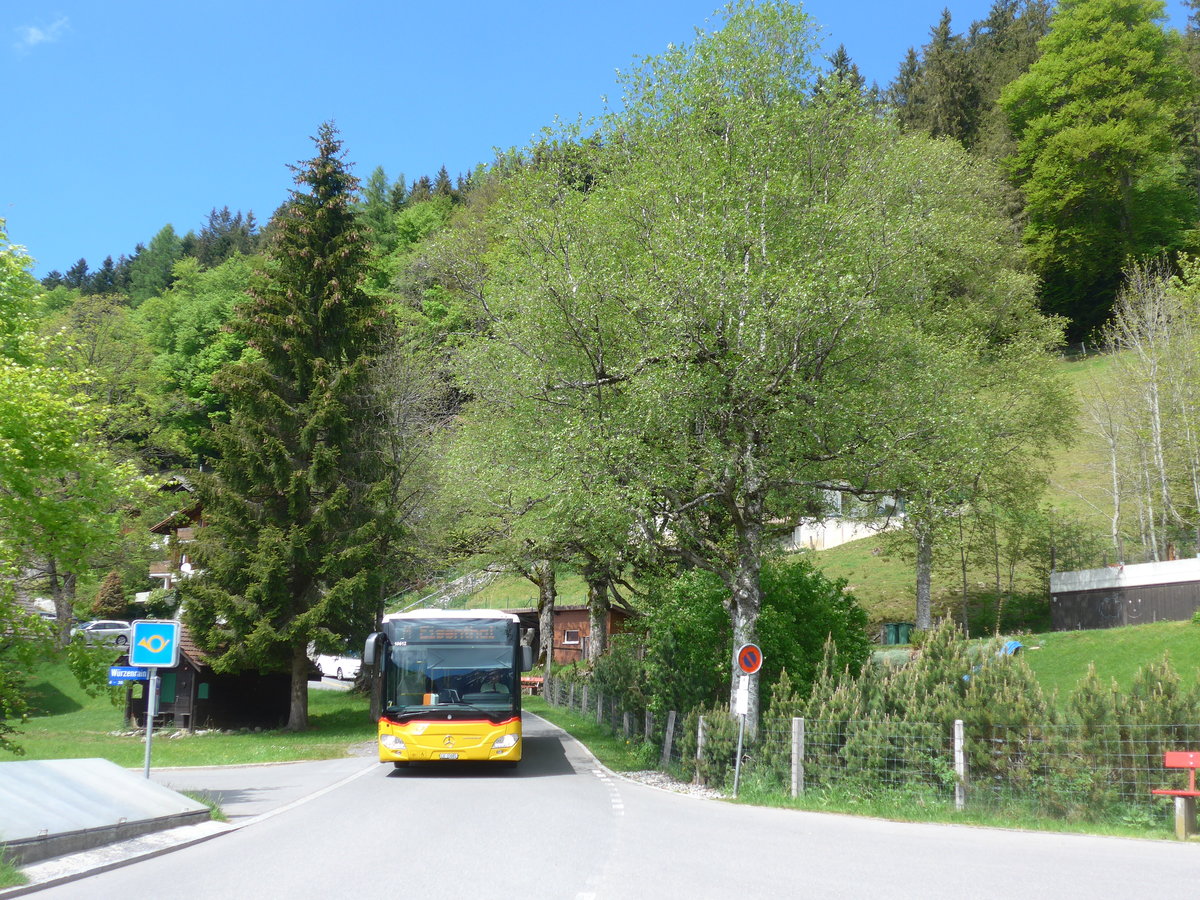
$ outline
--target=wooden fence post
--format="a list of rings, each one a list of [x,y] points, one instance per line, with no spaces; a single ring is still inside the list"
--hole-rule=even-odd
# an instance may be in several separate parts
[[[603,724],[603,692],[597,692],[596,709],[596,721],[597,725]]]
[[[706,724],[706,717],[702,715],[698,717],[697,736],[696,754],[695,763],[695,773],[694,780],[699,783],[703,783],[700,776],[700,769],[703,758],[704,751]]]

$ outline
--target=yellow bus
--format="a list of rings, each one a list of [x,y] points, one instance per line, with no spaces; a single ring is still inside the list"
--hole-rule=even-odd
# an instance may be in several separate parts
[[[386,616],[381,630],[367,637],[362,663],[374,669],[382,684],[382,711],[378,726],[379,760],[400,767],[419,761],[491,761],[515,764],[522,756],[520,672],[532,669],[532,647],[523,642],[519,619],[511,613],[489,610],[418,610]]]

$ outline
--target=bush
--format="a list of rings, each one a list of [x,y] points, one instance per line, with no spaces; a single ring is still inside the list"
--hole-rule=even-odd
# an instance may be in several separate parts
[[[684,731],[680,736],[679,745],[682,758],[686,764],[692,763],[699,782],[717,789],[723,789],[732,777],[737,748],[738,726],[737,718],[731,715],[728,705],[714,705],[695,709],[684,719]],[[703,748],[698,751],[700,717],[704,717],[704,729]]]
[[[821,665],[824,644],[831,640],[833,666],[857,674],[871,653],[867,616],[841,581],[830,580],[805,559],[767,560],[762,571],[763,605],[758,624],[758,642],[765,654],[759,689],[765,697],[786,668],[792,686],[800,695],[806,695]],[[729,695],[731,675],[732,629],[724,604],[729,592],[719,578],[707,572],[691,571],[653,592],[647,618],[645,691],[650,708],[658,715],[672,709],[682,712],[701,706],[713,706]]]
[[[92,617],[99,619],[128,619],[129,604],[125,594],[120,573],[114,570],[108,573],[98,590],[90,610]]]
[[[178,591],[174,589],[159,588],[150,592],[144,607],[144,617],[151,619],[173,619],[178,611],[179,603],[179,596]]]

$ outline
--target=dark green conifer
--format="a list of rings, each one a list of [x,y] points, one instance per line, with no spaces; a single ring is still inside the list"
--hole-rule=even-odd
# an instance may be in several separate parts
[[[274,223],[265,269],[233,322],[255,352],[222,371],[217,380],[230,397],[230,421],[217,431],[221,454],[215,474],[197,482],[207,525],[199,531],[198,556],[206,575],[187,583],[187,618],[219,670],[276,669],[291,672],[292,692],[288,729],[307,728],[308,645],[350,636],[361,637],[372,625],[378,600],[377,513],[370,500],[376,474],[370,444],[376,419],[368,412],[366,380],[382,323],[381,307],[362,287],[369,268],[369,247],[358,229],[353,202],[358,184],[345,163],[335,128],[325,123],[316,137],[317,156],[294,169],[298,186]]]

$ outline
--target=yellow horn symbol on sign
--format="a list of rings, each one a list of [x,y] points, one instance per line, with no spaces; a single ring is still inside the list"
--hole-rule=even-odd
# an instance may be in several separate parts
[[[144,638],[138,642],[138,646],[143,647],[152,653],[159,653],[171,642],[167,638],[161,635],[153,635]]]

